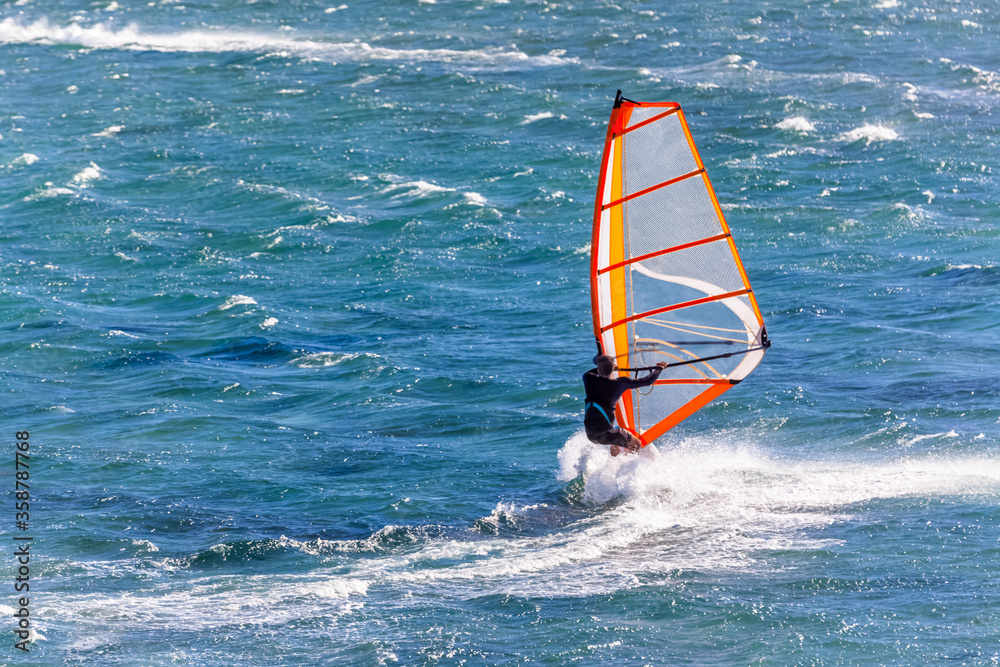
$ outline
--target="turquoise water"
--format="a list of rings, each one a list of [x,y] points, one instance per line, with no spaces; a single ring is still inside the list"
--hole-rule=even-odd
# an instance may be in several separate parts
[[[715,3],[395,2],[381,4],[114,2],[28,2],[0,9],[0,283],[5,492],[12,497],[14,434],[31,431],[32,640],[30,653],[4,648],[10,665],[671,665],[996,664],[1000,659],[1000,447],[1000,410],[996,403],[1000,272],[996,169],[1000,12],[993,3],[922,0]],[[637,456],[612,460],[583,438],[581,377],[594,354],[587,279],[592,206],[607,117],[617,88],[634,100],[681,102],[734,233],[775,346],[748,380]],[[3,519],[3,613],[15,613],[14,511]]]

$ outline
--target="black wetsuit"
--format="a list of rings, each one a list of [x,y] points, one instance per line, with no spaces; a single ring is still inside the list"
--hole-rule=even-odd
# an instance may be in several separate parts
[[[631,389],[649,386],[658,378],[663,369],[657,368],[648,375],[640,379],[621,377],[614,379],[601,377],[595,367],[582,375],[586,396],[586,408],[584,421],[587,437],[592,441],[599,444],[627,446],[629,441],[628,435],[615,426],[614,406],[625,392]]]

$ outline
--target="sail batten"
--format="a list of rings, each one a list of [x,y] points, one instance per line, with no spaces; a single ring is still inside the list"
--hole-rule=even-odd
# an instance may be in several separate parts
[[[594,331],[601,351],[616,358],[621,368],[643,368],[664,360],[670,365],[652,387],[627,392],[616,407],[617,421],[647,444],[702,408],[754,370],[769,344],[761,313],[729,228],[680,106],[675,103],[640,103],[619,97],[609,122],[598,185],[592,243],[591,280]],[[667,341],[671,331],[684,335],[684,341]]]

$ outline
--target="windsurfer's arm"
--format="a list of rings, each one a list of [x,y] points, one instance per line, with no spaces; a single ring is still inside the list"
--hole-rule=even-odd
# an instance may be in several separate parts
[[[625,383],[629,389],[645,387],[653,384],[663,370],[666,366],[666,362],[659,362],[654,370],[653,370],[645,377],[636,379],[628,378],[619,378],[619,382]]]

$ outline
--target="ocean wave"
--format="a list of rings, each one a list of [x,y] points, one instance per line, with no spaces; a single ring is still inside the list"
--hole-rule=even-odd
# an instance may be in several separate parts
[[[58,186],[51,182],[45,182],[44,188],[24,197],[24,201],[32,201],[57,197],[61,196],[78,194],[82,189],[89,187],[90,183],[102,177],[101,168],[95,162],[90,162],[88,166],[77,172],[65,186]],[[24,154],[12,162],[9,167],[32,165],[38,158],[32,154]]]
[[[519,530],[524,525],[528,512],[548,507],[544,504],[537,504],[520,506],[515,503],[502,501],[498,503],[489,516],[476,520],[473,525],[473,529],[485,535],[494,536]]]
[[[359,358],[368,359],[380,359],[379,355],[371,353],[351,353],[329,352],[319,352],[302,355],[290,361],[290,363],[303,368],[312,367],[325,367],[336,366]]]
[[[544,112],[540,112],[536,114],[532,114],[525,117],[520,124],[523,125],[531,124],[539,121],[554,118],[557,116],[552,112],[546,111]],[[569,118],[564,115],[560,115],[556,118],[560,120],[565,120]]]
[[[257,305],[257,302],[251,297],[243,295],[233,295],[226,300],[223,304],[218,307],[218,310],[224,311],[240,305]]]
[[[837,140],[852,143],[862,141],[867,144],[880,141],[891,141],[899,139],[899,135],[895,130],[880,124],[866,124],[838,135]]]
[[[381,191],[383,194],[394,193],[393,197],[397,197],[406,195],[418,197],[425,197],[437,194],[451,192],[455,192],[455,189],[437,185],[423,180],[412,181],[392,184],[388,186]]]
[[[380,177],[391,182],[379,192],[388,195],[393,199],[408,197],[416,199],[422,199],[452,193],[458,193],[462,195],[464,204],[482,207],[487,205],[487,199],[478,193],[473,191],[462,192],[457,189],[439,185],[424,180],[406,181],[390,175],[384,175]]]
[[[125,127],[121,125],[114,125],[108,127],[102,131],[91,135],[95,137],[113,137],[120,133]]]
[[[72,183],[84,188],[88,183],[101,177],[101,171],[99,166],[92,161],[88,166],[73,176]]]
[[[928,268],[920,273],[920,277],[934,278],[952,284],[961,284],[991,286],[995,286],[1000,283],[1000,268],[995,266],[974,264],[954,264],[948,263]]]
[[[816,128],[812,123],[805,118],[800,116],[788,118],[774,125],[777,129],[788,130],[803,133],[815,132]]]
[[[45,18],[26,24],[12,17],[0,21],[0,43],[15,44],[36,43],[73,45],[93,49],[207,53],[239,52],[262,53],[284,53],[330,61],[398,61],[460,63],[501,66],[513,64],[536,66],[556,66],[576,62],[574,58],[551,54],[531,56],[513,47],[500,47],[464,50],[448,49],[409,49],[374,46],[359,40],[348,42],[330,42],[232,30],[191,30],[172,33],[146,32],[134,23],[119,29],[100,23],[88,26],[73,24],[65,26],[55,25]]]
[[[39,160],[37,155],[30,153],[23,153],[23,154],[11,161],[7,166],[10,168],[25,166],[30,166]]]
[[[327,556],[341,554],[356,555],[360,554],[381,555],[389,555],[431,545],[435,541],[455,530],[432,524],[422,526],[386,525],[365,538],[344,540],[331,540],[320,538],[306,541],[282,536],[276,543],[283,548],[291,548],[313,556]]]
[[[673,508],[690,510],[697,521],[708,521],[708,516],[697,516],[701,509],[693,505],[685,508],[685,502],[700,498],[713,500],[705,509],[716,514],[722,505],[734,508],[739,516],[764,518],[791,505],[815,513],[820,525],[841,514],[845,507],[869,500],[915,496],[994,493],[1000,478],[1000,459],[977,457],[918,456],[860,463],[829,461],[788,462],[772,458],[750,446],[713,441],[705,437],[690,438],[663,452],[650,444],[637,455],[610,457],[606,448],[594,445],[580,435],[570,439],[559,452],[559,478],[566,482],[582,476],[586,489],[584,501],[597,506],[616,500],[628,502],[657,498]],[[959,436],[953,431],[913,437],[910,444],[926,439]]]

